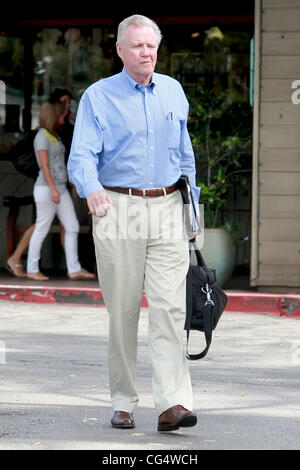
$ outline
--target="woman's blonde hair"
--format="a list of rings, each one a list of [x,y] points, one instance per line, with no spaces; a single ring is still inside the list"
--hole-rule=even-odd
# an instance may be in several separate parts
[[[61,102],[51,103],[48,100],[41,105],[39,116],[39,124],[40,128],[44,128],[48,130],[48,131],[52,133],[54,131],[58,124],[60,116],[64,113],[66,104]]]

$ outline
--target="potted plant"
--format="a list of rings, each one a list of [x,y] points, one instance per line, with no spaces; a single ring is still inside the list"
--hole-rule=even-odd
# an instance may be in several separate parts
[[[198,87],[194,95],[190,100],[190,114],[189,129],[195,154],[197,173],[197,183],[201,188],[200,203],[204,204],[204,245],[201,250],[208,264],[216,269],[218,281],[222,286],[231,275],[235,266],[236,248],[241,232],[241,226],[234,209],[235,203],[241,194],[249,190],[251,177],[252,123],[252,108],[246,103],[232,103],[229,97],[229,92],[225,91],[216,96],[213,90],[206,90],[202,87]]]

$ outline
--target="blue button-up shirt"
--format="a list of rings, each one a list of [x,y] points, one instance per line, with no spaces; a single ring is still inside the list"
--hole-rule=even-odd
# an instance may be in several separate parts
[[[80,196],[87,198],[92,191],[104,189],[102,185],[144,189],[170,186],[178,180],[181,174],[188,174],[196,203],[198,203],[200,190],[195,183],[195,160],[190,138],[187,129],[188,103],[180,84],[173,78],[153,72],[152,81],[148,86],[139,85],[123,68],[122,72],[111,77],[100,80],[89,87],[82,96],[77,113],[73,138],[68,164],[69,180],[74,183]]]

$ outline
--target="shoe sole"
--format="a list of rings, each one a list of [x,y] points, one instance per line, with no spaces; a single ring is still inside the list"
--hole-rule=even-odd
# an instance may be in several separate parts
[[[26,278],[32,280],[40,282],[51,280],[47,277],[42,277],[44,278],[37,277],[33,277],[29,275],[27,275]]]
[[[172,431],[177,430],[181,427],[191,427],[197,424],[197,417],[194,415],[189,415],[191,416],[186,416],[182,417],[179,421],[171,425],[172,424],[159,424],[157,430],[160,431]]]
[[[126,425],[116,425],[112,424],[112,427],[118,429],[128,429],[135,428],[135,425],[130,424]]]

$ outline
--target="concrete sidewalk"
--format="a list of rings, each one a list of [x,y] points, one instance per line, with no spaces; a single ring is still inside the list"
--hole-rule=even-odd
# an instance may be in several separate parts
[[[151,372],[147,343],[147,309],[141,310],[137,379],[140,403],[135,415],[136,428],[128,430],[111,429],[110,423],[111,413],[106,356],[106,344],[108,325],[107,313],[104,307],[92,306],[14,302],[2,300],[0,304],[1,319],[0,336],[0,366],[1,378],[0,401],[0,449],[31,450],[129,450],[162,451],[175,449],[179,451],[227,449],[299,449],[300,429],[300,323],[298,318],[242,313],[224,313],[215,332],[212,345],[206,359],[190,363],[194,394],[194,408],[198,416],[197,427],[164,434],[156,432],[157,415],[153,407],[151,384]],[[193,333],[191,352],[200,349],[205,342]]]

